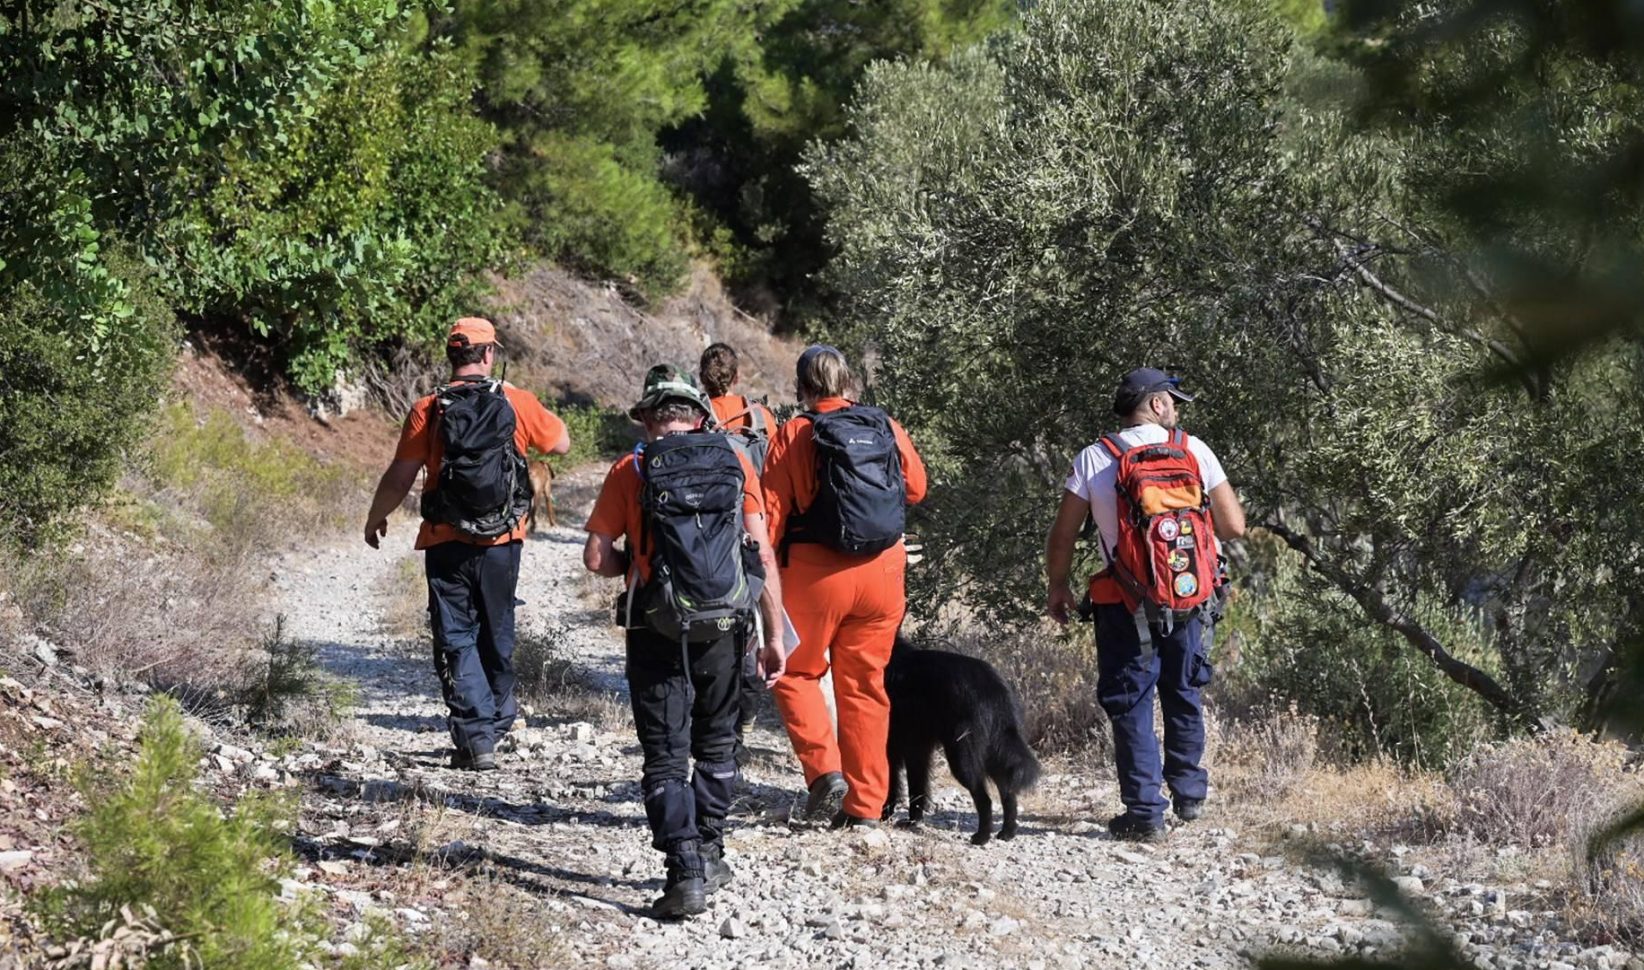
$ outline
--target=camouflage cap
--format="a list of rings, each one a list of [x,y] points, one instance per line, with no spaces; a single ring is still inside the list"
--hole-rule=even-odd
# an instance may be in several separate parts
[[[641,399],[629,411],[629,417],[643,421],[642,413],[654,409],[666,400],[681,400],[696,406],[706,415],[712,413],[710,404],[699,388],[694,377],[688,372],[672,364],[659,364],[650,368],[646,375]]]

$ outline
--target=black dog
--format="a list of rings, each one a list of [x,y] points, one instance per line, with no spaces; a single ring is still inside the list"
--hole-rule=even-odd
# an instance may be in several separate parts
[[[979,659],[944,651],[918,649],[899,634],[884,678],[891,705],[888,752],[893,784],[881,818],[889,821],[902,795],[902,770],[906,770],[909,799],[908,826],[920,822],[929,804],[931,758],[935,749],[941,745],[952,774],[972,794],[978,817],[978,829],[970,841],[981,846],[989,841],[992,829],[992,801],[986,784],[990,778],[998,788],[1005,818],[998,838],[1009,840],[1017,833],[1017,794],[1035,785],[1041,768],[1023,736],[1021,708],[1010,688],[991,665]]]

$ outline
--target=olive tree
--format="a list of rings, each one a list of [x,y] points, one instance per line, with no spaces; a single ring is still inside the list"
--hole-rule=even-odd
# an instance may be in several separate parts
[[[1637,564],[1605,554],[1605,518],[1635,520],[1633,511],[1589,506],[1609,469],[1639,449],[1624,429],[1638,417],[1637,358],[1617,352],[1564,371],[1540,408],[1523,408],[1519,391],[1488,376],[1498,339],[1459,304],[1417,299],[1426,264],[1412,255],[1430,236],[1404,182],[1407,145],[1387,135],[1357,133],[1342,114],[1301,95],[1350,81],[1344,70],[1297,48],[1288,27],[1248,4],[1047,0],[1026,14],[1022,32],[956,58],[946,68],[882,63],[867,73],[844,141],[812,149],[806,171],[828,209],[836,286],[850,299],[840,338],[878,355],[874,392],[906,420],[930,458],[937,486],[923,525],[930,562],[919,583],[920,609],[954,596],[993,621],[1027,621],[1043,602],[1041,543],[1073,454],[1116,424],[1109,407],[1117,377],[1140,363],[1171,367],[1204,395],[1184,423],[1216,448],[1260,527],[1306,568],[1308,583],[1283,592],[1308,599],[1263,628],[1268,646],[1304,644],[1320,627],[1295,621],[1310,605],[1356,617],[1357,633],[1413,651],[1446,681],[1483,699],[1502,721],[1526,724],[1570,709],[1598,651],[1613,638]]]

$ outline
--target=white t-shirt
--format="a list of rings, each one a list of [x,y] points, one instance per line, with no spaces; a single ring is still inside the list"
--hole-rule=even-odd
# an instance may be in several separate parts
[[[1101,442],[1097,441],[1085,449],[1075,458],[1072,471],[1065,484],[1066,490],[1088,502],[1101,535],[1101,547],[1104,561],[1117,542],[1116,460]],[[1188,435],[1188,448],[1197,459],[1206,493],[1226,482],[1227,476],[1218,458],[1206,444],[1195,437]],[[1117,436],[1128,447],[1167,442],[1171,433],[1161,426],[1146,423],[1123,429]]]

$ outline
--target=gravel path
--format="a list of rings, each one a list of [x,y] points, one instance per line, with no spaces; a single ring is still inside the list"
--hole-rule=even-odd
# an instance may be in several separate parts
[[[1260,852],[1213,818],[1179,829],[1163,847],[1114,842],[1098,825],[1116,806],[1110,772],[1081,772],[1051,764],[1038,790],[1026,797],[1020,838],[973,848],[969,798],[943,774],[934,817],[921,829],[837,833],[791,826],[786,817],[803,784],[785,741],[766,717],[752,738],[757,755],[727,841],[736,880],[712,899],[709,914],[683,924],[659,924],[643,914],[660,887],[660,855],[650,848],[638,796],[639,750],[627,727],[617,635],[603,608],[615,588],[593,587],[580,565],[581,515],[565,514],[560,528],[527,544],[519,589],[521,626],[551,634],[572,683],[533,716],[497,772],[479,775],[446,769],[443,710],[425,657],[381,632],[388,591],[397,582],[421,582],[400,563],[411,557],[405,522],[396,520],[391,550],[373,552],[355,541],[286,561],[274,574],[290,636],[316,644],[326,668],[359,686],[352,740],[285,759],[306,781],[301,845],[310,859],[327,859],[310,878],[321,883],[349,867],[427,862],[525,896],[541,917],[512,931],[562,965],[626,967],[1070,967],[1130,963],[1213,968],[1248,965],[1249,955],[1280,946],[1316,954],[1383,952],[1400,945],[1400,931],[1339,877]],[[1430,885],[1404,884],[1441,908],[1475,920],[1470,949],[1494,966],[1625,966],[1627,957],[1524,944],[1500,895],[1429,876]],[[382,908],[414,932],[470,920],[473,895],[445,877],[396,890],[330,889],[360,911]],[[585,507],[598,472],[585,472],[556,485],[563,508]],[[421,807],[419,836],[395,834],[409,807]],[[531,965],[523,955],[472,959],[468,966]]]

